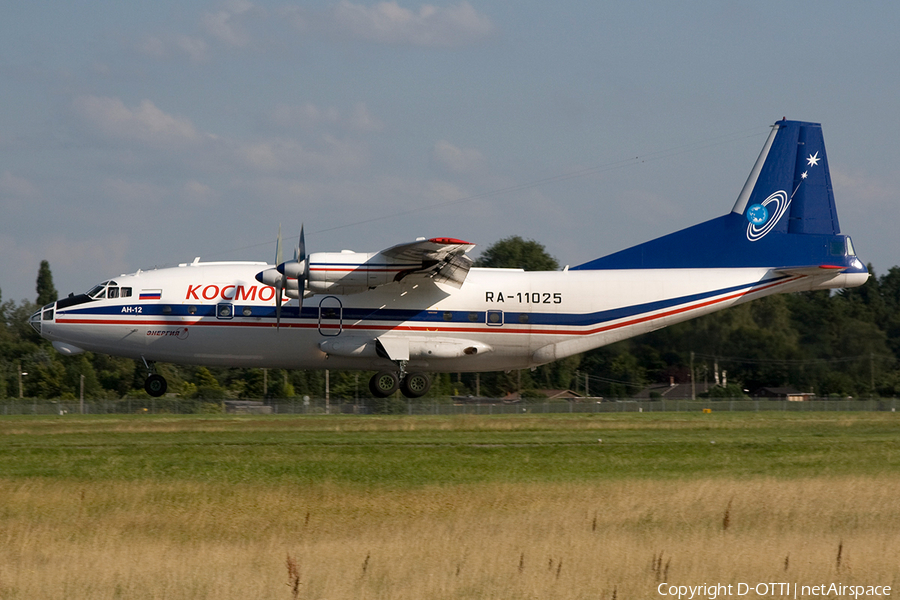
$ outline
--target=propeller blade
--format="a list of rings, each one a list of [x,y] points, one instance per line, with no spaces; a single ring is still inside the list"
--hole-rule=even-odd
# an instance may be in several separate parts
[[[277,240],[276,241],[276,249],[275,264],[276,266],[282,264],[283,260],[282,243],[281,224],[279,224]]]
[[[299,262],[305,261],[306,259],[305,238],[304,231],[304,226],[305,225],[301,224],[301,229],[298,246],[296,260]]]
[[[305,290],[305,285],[308,278],[307,272],[307,260],[305,246],[305,236],[303,224],[301,230],[298,245],[294,250],[294,259],[289,261],[282,261],[282,247],[281,228],[279,224],[279,231],[276,249],[276,266],[274,271],[280,274],[275,285],[277,297],[276,302],[276,328],[280,328],[281,308],[284,290],[288,287],[293,291],[293,284],[289,280],[296,279],[301,311],[302,311],[302,301]],[[264,271],[256,277],[261,281],[263,276]]]
[[[284,277],[282,276],[278,281],[275,287],[276,291],[276,329],[280,329],[280,321],[281,315],[282,301],[284,282]]]

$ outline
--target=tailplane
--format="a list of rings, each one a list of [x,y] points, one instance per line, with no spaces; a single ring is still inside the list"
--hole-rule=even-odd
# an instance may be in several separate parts
[[[630,269],[760,267],[792,269],[820,268],[839,269],[844,272],[864,273],[865,269],[856,256],[849,238],[841,234],[835,204],[821,124],[782,120],[775,124],[731,212],[720,217],[580,265],[573,269]]]

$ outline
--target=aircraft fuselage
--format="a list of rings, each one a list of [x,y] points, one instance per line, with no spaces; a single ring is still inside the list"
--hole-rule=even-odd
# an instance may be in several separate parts
[[[390,369],[399,351],[411,370],[466,372],[526,368],[542,364],[773,293],[858,285],[852,278],[865,280],[866,274],[838,273],[816,277],[781,274],[765,268],[559,271],[549,272],[473,268],[461,289],[425,281],[396,282],[351,295],[315,295],[302,301],[285,299],[279,324],[275,313],[275,288],[258,283],[253,277],[265,266],[260,263],[197,263],[116,277],[107,287],[119,288],[114,298],[95,299],[72,305],[47,306],[40,322],[41,333],[63,351],[80,349],[154,361],[227,366],[234,365],[299,369]]]

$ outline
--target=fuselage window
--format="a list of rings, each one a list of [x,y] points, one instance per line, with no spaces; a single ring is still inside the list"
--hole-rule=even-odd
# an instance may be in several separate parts
[[[107,297],[110,298],[118,298],[119,296],[119,291],[120,291],[118,287],[110,287],[109,289],[108,287]]]

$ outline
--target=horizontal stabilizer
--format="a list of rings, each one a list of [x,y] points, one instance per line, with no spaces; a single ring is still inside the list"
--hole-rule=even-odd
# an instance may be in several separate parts
[[[788,267],[775,269],[776,273],[781,275],[798,276],[807,276],[830,275],[846,271],[847,267],[836,265],[817,265],[819,266],[797,267]]]

